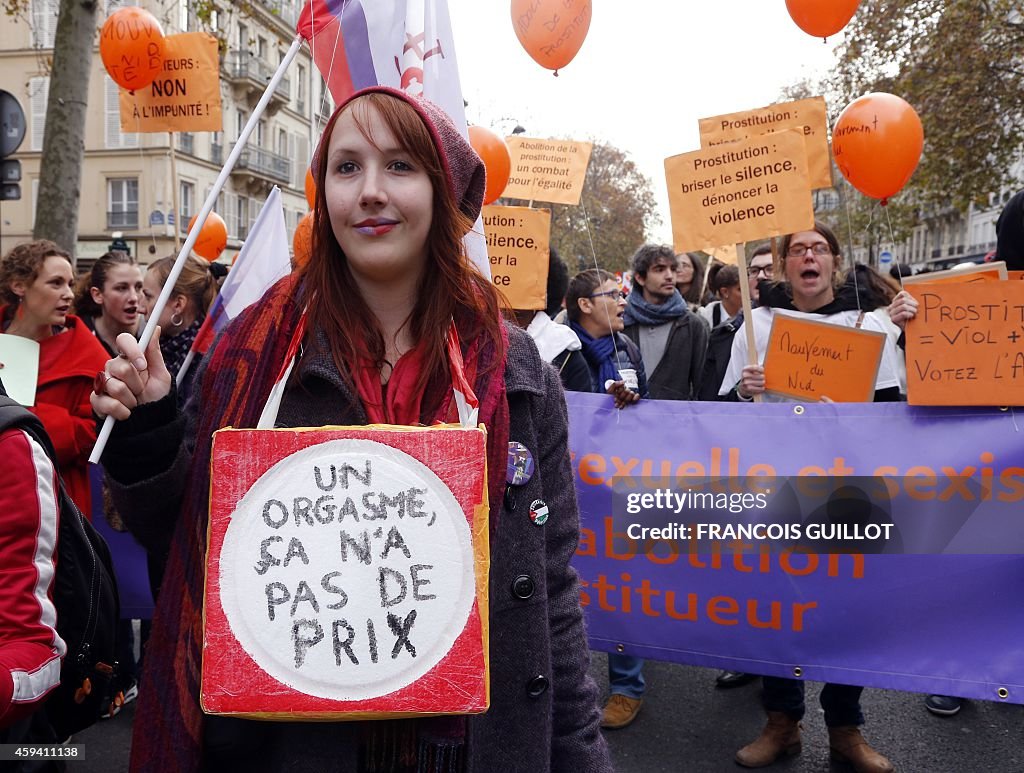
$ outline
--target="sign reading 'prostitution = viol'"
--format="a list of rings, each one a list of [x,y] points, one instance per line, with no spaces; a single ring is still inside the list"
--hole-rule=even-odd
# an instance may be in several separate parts
[[[698,250],[711,245],[734,244],[807,229],[813,227],[814,217],[802,132],[796,128],[671,157],[665,161],[674,244],[677,251]]]

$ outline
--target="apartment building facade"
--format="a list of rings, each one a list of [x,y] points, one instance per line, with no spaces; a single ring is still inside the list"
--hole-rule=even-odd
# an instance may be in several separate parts
[[[221,38],[220,81],[223,126],[221,131],[189,133],[124,133],[120,128],[118,88],[103,69],[96,42],[91,65],[76,256],[86,262],[104,253],[118,233],[142,264],[176,252],[176,238],[183,243],[190,218],[201,208],[241,132],[294,37],[301,0],[257,0],[245,3],[218,3],[207,25],[201,27],[193,2],[146,0],[137,3],[99,0],[98,26],[121,5],[140,4],[160,20],[166,34],[205,29]],[[315,138],[334,107],[305,46],[288,68],[213,208],[227,223],[229,242],[221,260],[229,261],[237,252],[274,184],[281,189],[289,241],[299,220],[309,211],[303,187]],[[49,79],[59,0],[31,0],[26,18],[0,17],[0,88],[15,96],[26,114],[26,136],[12,157],[22,162],[21,199],[0,202],[0,254],[33,234]]]

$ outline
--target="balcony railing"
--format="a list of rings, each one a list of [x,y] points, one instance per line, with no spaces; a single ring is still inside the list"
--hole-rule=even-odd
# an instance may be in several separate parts
[[[235,80],[247,80],[255,84],[265,87],[273,76],[275,69],[263,60],[256,56],[244,51],[229,51],[226,62],[229,77]],[[290,79],[282,76],[275,91],[275,97],[285,101],[290,100]]]
[[[248,142],[240,155],[235,168],[266,177],[283,184],[290,184],[292,177],[292,163],[290,159]]]
[[[107,211],[107,230],[138,229],[139,215],[137,208],[136,210],[120,211]]]

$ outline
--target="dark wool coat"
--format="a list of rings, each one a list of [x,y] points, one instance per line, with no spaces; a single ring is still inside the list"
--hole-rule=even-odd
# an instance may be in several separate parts
[[[468,718],[468,771],[604,773],[613,769],[599,726],[598,689],[588,673],[589,655],[580,606],[578,580],[569,563],[578,543],[578,512],[567,444],[568,422],[562,390],[555,370],[541,360],[534,344],[524,331],[508,326],[509,346],[505,376],[510,421],[509,438],[529,447],[538,466],[529,483],[514,490],[513,510],[498,501],[491,503],[496,532],[491,535],[490,610],[491,707],[486,713]],[[164,553],[173,529],[188,468],[187,420],[173,418],[172,397],[137,410],[108,450],[107,469],[111,477],[125,485],[115,485],[115,499],[134,535],[149,548]],[[360,723],[271,723],[207,717],[204,723],[207,769],[216,769],[210,750],[217,745],[231,755],[236,748],[254,753],[246,771],[355,771]],[[281,404],[278,427],[366,424],[364,410],[340,377],[330,357],[311,352],[302,359]],[[527,513],[536,498],[547,503],[551,515],[543,527],[534,526]],[[141,462],[139,449],[155,444],[165,450],[156,468]],[[133,743],[145,743],[146,728],[137,726]],[[148,699],[144,688],[138,700]],[[194,399],[185,414],[194,411]]]
[[[701,381],[710,331],[705,321],[687,309],[684,314],[672,321],[671,328],[664,353],[656,369],[647,375],[650,399],[673,400],[694,400]],[[638,323],[624,327],[624,333],[639,347],[639,331],[642,326]]]

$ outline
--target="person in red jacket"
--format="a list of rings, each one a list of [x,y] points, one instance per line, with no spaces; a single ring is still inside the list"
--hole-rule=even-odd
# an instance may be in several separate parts
[[[61,662],[66,650],[65,644],[56,631],[56,612],[51,596],[55,570],[55,556],[59,511],[59,490],[54,469],[44,449],[23,430],[12,427],[0,433],[0,542],[0,574],[4,579],[4,592],[0,610],[0,741],[13,741],[22,734],[15,726],[26,722],[59,683]],[[0,394],[5,394],[1,382]]]
[[[0,331],[34,340],[40,344],[39,372],[35,403],[31,409],[41,420],[56,449],[59,468],[69,494],[82,513],[91,513],[87,460],[96,439],[96,425],[89,400],[96,374],[103,370],[108,354],[84,324],[69,312],[73,298],[73,270],[70,255],[50,240],[39,240],[14,246],[0,261],[0,300],[7,305],[0,310]]]

